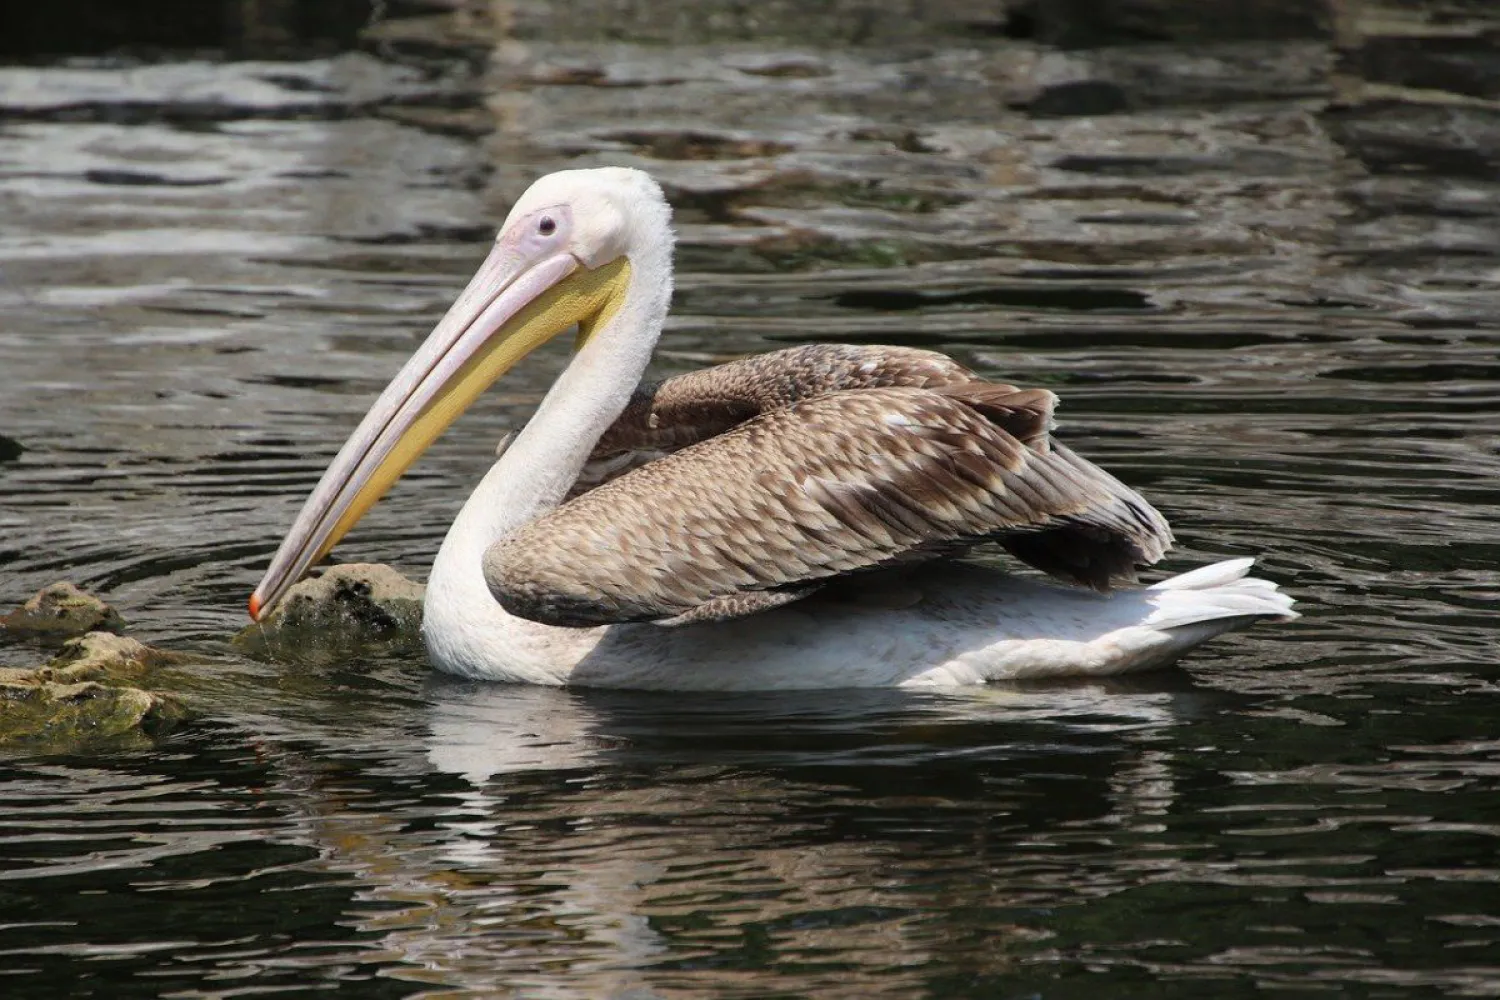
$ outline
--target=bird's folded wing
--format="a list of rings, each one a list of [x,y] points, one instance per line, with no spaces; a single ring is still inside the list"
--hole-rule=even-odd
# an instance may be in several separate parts
[[[489,587],[508,612],[537,622],[573,626],[675,618],[715,601],[715,609],[765,603],[724,601],[736,595],[785,590],[807,592],[836,577],[930,558],[993,539],[1050,572],[1103,588],[1131,571],[1134,563],[1155,561],[1171,540],[1165,521],[1142,498],[1094,465],[1045,439],[1054,397],[1042,390],[1019,391],[982,384],[954,389],[884,388],[831,393],[763,413],[720,434],[622,475],[544,515],[489,549],[484,560]]]
[[[855,389],[890,387],[936,388],[976,382],[974,373],[941,353],[912,348],[888,346],[823,344],[792,347],[687,373],[638,388],[623,413],[601,437],[569,495],[574,497],[662,456],[716,436],[760,414],[832,392]]]

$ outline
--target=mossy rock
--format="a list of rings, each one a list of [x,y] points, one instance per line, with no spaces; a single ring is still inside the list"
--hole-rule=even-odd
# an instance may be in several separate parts
[[[343,564],[327,568],[296,584],[263,620],[242,630],[235,642],[252,654],[303,660],[336,658],[340,652],[374,645],[419,648],[424,587],[384,564]]]
[[[102,600],[83,591],[74,584],[65,581],[49,585],[30,598],[18,609],[0,617],[0,628],[16,635],[54,639],[99,631],[118,631],[124,628],[125,622],[115,609]]]
[[[97,742],[158,735],[188,714],[180,700],[139,685],[153,678],[160,666],[178,661],[182,658],[147,646],[135,640],[103,632],[95,632],[69,641],[52,661],[38,668],[0,668],[0,746],[14,745],[74,750]]]

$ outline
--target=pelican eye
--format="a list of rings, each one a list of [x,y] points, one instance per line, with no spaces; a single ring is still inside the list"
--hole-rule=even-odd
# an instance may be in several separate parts
[[[556,230],[557,226],[555,221],[550,217],[545,216],[538,222],[538,230],[541,235],[548,236],[552,235]]]

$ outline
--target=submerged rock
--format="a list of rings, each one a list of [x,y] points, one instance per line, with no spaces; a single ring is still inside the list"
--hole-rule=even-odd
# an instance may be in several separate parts
[[[182,704],[174,697],[139,686],[154,677],[158,667],[179,661],[181,657],[111,633],[95,632],[67,641],[59,655],[46,665],[34,668],[0,668],[0,744],[41,744],[72,749],[93,741],[137,734],[155,735],[187,714]]]
[[[72,636],[97,631],[116,631],[124,627],[124,621],[115,609],[101,599],[86,593],[71,582],[58,582],[44,588],[25,602],[20,608],[0,617],[0,627],[15,634],[46,637]]]
[[[414,628],[420,624],[422,600],[426,589],[385,564],[343,564],[327,568],[322,573],[299,582],[261,624],[265,628],[356,627],[380,630]]]
[[[424,587],[384,564],[344,564],[330,567],[298,583],[264,620],[241,631],[237,642],[252,652],[282,657],[306,658],[318,652],[376,643],[415,644],[419,641]]]

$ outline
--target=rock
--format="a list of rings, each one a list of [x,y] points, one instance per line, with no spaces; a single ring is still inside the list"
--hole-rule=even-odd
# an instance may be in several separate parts
[[[242,631],[237,641],[251,652],[304,659],[318,650],[373,643],[418,643],[425,588],[384,564],[344,564],[330,567],[294,586],[266,618]]]
[[[46,667],[38,668],[38,672],[46,674],[48,679],[69,683],[84,681],[117,681],[123,679],[142,680],[156,667],[183,661],[183,656],[148,646],[134,639],[105,632],[92,632],[81,637],[70,640]]]
[[[420,625],[424,587],[384,564],[343,564],[334,566],[298,583],[261,624],[268,627],[288,628],[359,627],[380,631]]]
[[[70,582],[59,582],[45,587],[16,610],[0,617],[0,627],[15,634],[49,637],[71,636],[100,630],[113,631],[124,627],[124,621],[112,607],[100,599],[84,592]]]
[[[26,744],[73,749],[93,741],[157,734],[186,715],[186,709],[175,698],[137,686],[153,676],[159,666],[179,661],[181,657],[146,646],[138,641],[104,632],[93,632],[68,641],[60,654],[45,666],[34,668],[0,668],[0,745]]]

